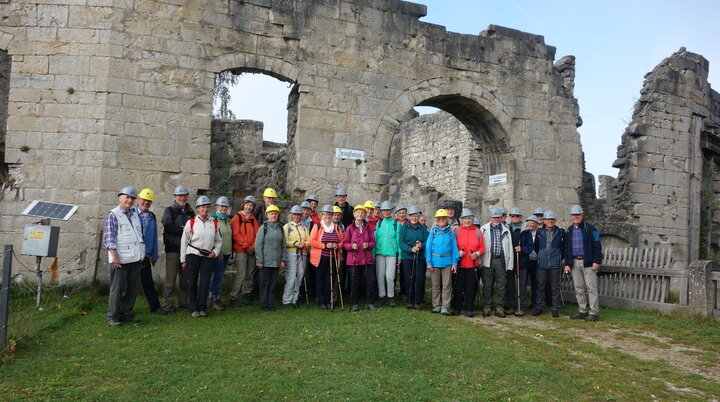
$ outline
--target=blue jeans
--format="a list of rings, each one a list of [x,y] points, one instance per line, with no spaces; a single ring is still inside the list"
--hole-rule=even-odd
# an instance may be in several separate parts
[[[215,259],[214,262],[213,278],[212,279],[210,289],[210,293],[209,297],[212,299],[220,299],[220,290],[221,282],[225,272],[228,262],[230,255],[223,255],[223,260]]]

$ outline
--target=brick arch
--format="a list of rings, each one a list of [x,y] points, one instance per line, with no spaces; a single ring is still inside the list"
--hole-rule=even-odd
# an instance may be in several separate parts
[[[240,53],[231,53],[215,58],[210,65],[209,69],[216,73],[228,70],[240,70],[243,72],[254,72],[266,74],[285,82],[298,82],[301,75],[301,71],[298,67],[284,59],[265,56]]]

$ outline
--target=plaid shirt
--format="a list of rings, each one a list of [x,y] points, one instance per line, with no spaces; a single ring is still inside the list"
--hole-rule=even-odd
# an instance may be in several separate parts
[[[118,224],[117,219],[112,212],[108,212],[106,216],[104,221],[103,240],[106,249],[117,249],[117,236]],[[123,210],[123,211],[130,221],[131,223],[132,221],[133,212],[131,208],[130,210]]]
[[[572,253],[573,257],[584,257],[584,241],[582,231],[580,228],[575,228],[572,232],[572,240],[571,238],[572,246]]]
[[[490,226],[491,240],[491,256],[503,256],[502,240],[503,226],[501,225],[495,226],[491,224]]]

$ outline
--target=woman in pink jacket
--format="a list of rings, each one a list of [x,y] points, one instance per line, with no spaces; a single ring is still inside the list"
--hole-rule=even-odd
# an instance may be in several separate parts
[[[351,279],[351,312],[359,311],[359,306],[360,290],[363,276],[366,280],[367,297],[366,302],[369,310],[377,310],[375,303],[378,291],[376,275],[372,254],[372,250],[376,244],[373,231],[365,220],[366,210],[363,205],[356,205],[353,211],[354,220],[346,229],[344,247],[346,251],[347,258],[346,265],[348,270],[347,274]]]

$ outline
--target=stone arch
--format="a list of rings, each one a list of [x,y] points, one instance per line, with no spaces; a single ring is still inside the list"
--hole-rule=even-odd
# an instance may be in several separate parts
[[[209,67],[209,69],[216,73],[228,70],[240,70],[244,72],[253,72],[266,74],[285,82],[297,83],[302,71],[298,67],[284,59],[276,58],[260,55],[256,55],[241,53],[234,53],[225,55],[215,58]]]

